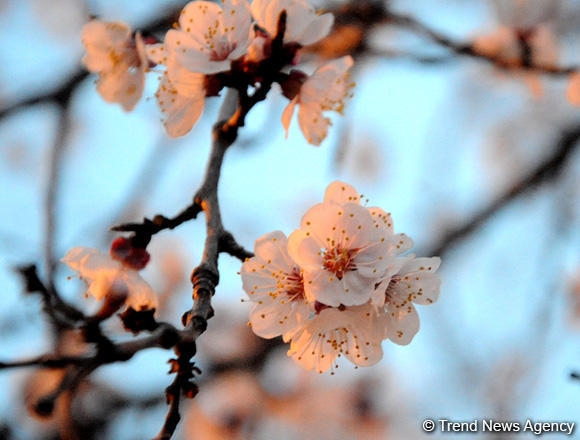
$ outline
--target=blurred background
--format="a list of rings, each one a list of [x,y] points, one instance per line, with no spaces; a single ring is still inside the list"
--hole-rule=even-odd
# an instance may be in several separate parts
[[[286,140],[279,120],[287,100],[275,90],[251,112],[236,144],[227,152],[219,192],[224,225],[249,250],[258,236],[276,229],[290,234],[308,208],[322,199],[326,185],[339,178],[353,185],[375,205],[392,213],[396,230],[413,237],[417,256],[441,255],[441,298],[432,306],[418,308],[422,328],[410,345],[403,347],[384,341],[384,359],[374,367],[356,369],[344,362],[333,376],[303,371],[285,356],[286,345],[254,337],[246,325],[249,304],[243,302],[238,260],[223,254],[220,259],[220,281],[214,301],[216,314],[198,342],[199,396],[183,404],[183,418],[174,439],[421,439],[423,419],[580,422],[580,381],[572,377],[580,365],[580,109],[573,105],[580,94],[569,84],[580,57],[580,2],[571,0],[426,0],[319,2],[315,6],[336,12],[335,33],[319,45],[304,51],[305,70],[312,71],[321,58],[353,54],[356,89],[343,117],[335,117],[328,137],[319,148],[307,144],[295,120]],[[150,72],[144,97],[131,114],[102,100],[82,65],[81,29],[91,15],[110,21],[122,20],[161,38],[186,2],[165,0],[0,0],[0,294],[0,362],[23,359],[54,351],[54,342],[38,296],[24,294],[24,285],[13,269],[21,264],[38,264],[41,277],[51,274],[51,266],[73,246],[90,246],[106,251],[115,235],[108,228],[159,214],[171,217],[188,205],[202,179],[220,98],[208,99],[202,119],[186,137],[170,140],[164,133],[154,96],[158,74]],[[60,404],[50,419],[35,415],[27,408],[57,385],[63,370],[5,369],[0,371],[0,439],[50,439],[67,438],[135,440],[154,437],[162,425],[167,409],[163,390],[171,381],[167,361],[173,353],[151,348],[126,362],[100,368],[80,387],[74,401]],[[153,260],[143,275],[161,294],[159,318],[179,326],[181,314],[191,307],[190,271],[200,262],[206,227],[202,218],[156,235],[149,248]],[[53,280],[64,298],[85,311],[98,308],[66,267],[57,264]],[[106,329],[115,340],[131,339],[114,318]],[[66,352],[75,352],[78,344],[73,333],[59,342]],[[479,438],[505,438],[503,433],[479,433]],[[438,431],[429,438],[456,438]],[[518,433],[518,438],[534,438],[531,433]]]

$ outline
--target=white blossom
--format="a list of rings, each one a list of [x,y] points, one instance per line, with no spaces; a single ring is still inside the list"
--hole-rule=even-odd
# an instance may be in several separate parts
[[[419,330],[419,317],[414,304],[429,305],[438,300],[441,280],[435,273],[440,264],[440,258],[436,257],[424,258],[415,258],[411,256],[406,258],[398,273],[385,280],[378,288],[385,296],[385,304],[386,320],[385,337],[400,345],[408,345]]]
[[[88,70],[98,73],[97,89],[105,101],[113,103],[120,103],[126,111],[132,110],[142,96],[148,63],[145,45],[139,32],[133,39],[130,27],[122,22],[104,22],[94,19],[85,25],[82,32],[82,40],[87,52],[83,61]]]
[[[179,19],[179,27],[168,31],[165,38],[165,48],[170,55],[175,57],[175,61],[189,71],[210,74],[230,70],[231,61],[243,57],[251,41],[251,21],[250,6],[246,0],[223,0],[222,5],[207,1],[193,1],[187,4],[181,12]]]
[[[340,187],[348,188],[343,183],[330,186],[324,202],[316,205],[307,212],[302,219],[300,228],[290,235],[288,246],[290,256],[302,267],[306,297],[332,307],[364,304],[375,296],[375,285],[385,277],[396,273],[399,267],[395,256],[408,249],[410,242],[406,237],[393,234],[391,229],[380,224],[379,217],[366,207],[360,205],[359,199],[344,203],[335,203],[339,199],[331,193]]]
[[[100,300],[111,294],[122,286],[127,290],[127,295],[126,305],[138,311],[148,309],[153,309],[157,307],[157,296],[151,287],[140,275],[138,271],[116,259],[102,253],[95,249],[82,247],[75,247],[70,250],[61,261],[66,264],[80,276],[88,285],[87,293]]]
[[[327,136],[328,128],[331,123],[330,119],[322,113],[326,111],[335,111],[342,114],[346,100],[353,96],[351,90],[355,85],[350,80],[348,70],[353,64],[352,57],[347,56],[328,62],[316,70],[302,85],[297,95],[293,98],[285,109],[282,116],[282,123],[287,135],[289,127],[296,105],[298,105],[298,119],[299,125],[308,142],[314,145],[319,145]]]
[[[258,335],[265,338],[270,338],[282,335],[287,342],[287,334],[305,321],[314,309],[312,304],[309,309],[306,304],[301,269],[288,254],[286,237],[281,231],[274,231],[263,236],[256,240],[254,252],[256,256],[243,263],[241,272],[243,287],[253,304],[252,310],[250,314],[250,321],[253,331]]]
[[[336,358],[345,357],[357,366],[373,365],[382,358],[382,341],[387,338],[400,345],[408,344],[419,330],[419,319],[414,304],[432,304],[439,296],[440,280],[435,273],[440,263],[439,257],[423,258],[401,255],[412,247],[412,240],[403,234],[395,234],[391,215],[379,207],[365,207],[365,198],[347,183],[336,181],[327,186],[323,202],[316,205],[305,214],[300,225],[288,238],[280,231],[269,232],[255,241],[255,256],[243,262],[241,273],[244,289],[252,303],[249,322],[255,334],[267,338],[281,336],[285,342],[290,342],[289,356],[305,368],[323,372],[336,367]]]

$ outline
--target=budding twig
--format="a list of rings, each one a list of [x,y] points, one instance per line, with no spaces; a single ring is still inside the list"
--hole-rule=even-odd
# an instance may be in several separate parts
[[[175,348],[178,357],[174,363],[176,376],[172,384],[166,389],[166,393],[169,409],[163,426],[156,439],[170,439],[180,420],[179,403],[182,394],[191,396],[191,382],[193,365],[190,360],[196,352],[195,343],[198,336],[206,330],[207,322],[213,315],[211,300],[219,280],[218,258],[226,240],[234,245],[234,252],[239,253],[240,246],[236,244],[231,234],[225,230],[222,222],[218,198],[218,185],[225,153],[237,137],[237,125],[231,125],[227,122],[236,114],[237,92],[228,88],[218,118],[218,123],[214,126],[212,145],[204,179],[194,198],[195,204],[203,209],[206,220],[206,239],[201,263],[193,270],[191,278],[193,289],[193,307],[182,316],[185,328],[182,338]]]

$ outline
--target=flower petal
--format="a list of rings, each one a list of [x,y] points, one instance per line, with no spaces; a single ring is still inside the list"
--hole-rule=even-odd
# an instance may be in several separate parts
[[[203,112],[205,97],[192,98],[180,95],[168,79],[166,73],[162,79],[155,95],[161,110],[164,115],[164,124],[167,134],[171,137],[178,137],[187,134],[195,124]]]
[[[399,345],[406,345],[410,343],[419,330],[420,326],[419,317],[415,308],[410,302],[407,306],[399,308],[388,308],[386,316],[386,336],[393,342]]]
[[[330,32],[334,23],[334,17],[332,13],[327,13],[315,17],[301,32],[296,41],[305,46],[310,45],[326,37]]]
[[[360,195],[356,189],[352,186],[344,182],[339,181],[335,181],[328,185],[325,191],[324,198],[324,203],[335,203],[339,204],[346,203],[355,203],[360,204]]]
[[[281,119],[283,127],[285,131],[285,136],[287,139],[288,135],[289,127],[293,116],[295,107],[297,103],[297,98],[291,100],[284,110]]]

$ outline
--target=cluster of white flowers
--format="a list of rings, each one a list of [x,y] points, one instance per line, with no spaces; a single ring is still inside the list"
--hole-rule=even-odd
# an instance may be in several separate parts
[[[83,31],[83,40],[87,53],[84,62],[87,68],[99,74],[98,90],[107,101],[120,103],[126,111],[132,109],[141,97],[146,73],[152,65],[165,66],[156,95],[166,131],[170,137],[181,136],[189,132],[202,114],[206,96],[216,96],[224,86],[242,89],[258,86],[268,77],[281,85],[285,96],[291,100],[282,117],[283,125],[287,132],[296,104],[299,106],[298,115],[299,125],[309,143],[319,145],[326,136],[330,120],[322,113],[326,111],[341,112],[354,84],[349,81],[348,70],[354,62],[350,56],[326,63],[310,76],[295,70],[285,74],[281,70],[296,63],[299,48],[319,41],[329,33],[334,21],[333,15],[328,13],[320,15],[304,0],[254,0],[251,4],[246,0],[223,0],[222,4],[206,1],[193,1],[187,4],[181,12],[176,28],[168,31],[163,43],[148,43],[137,33],[133,38],[128,26],[123,23],[106,23],[95,20],[87,24]],[[284,33],[281,43],[274,47],[273,43],[281,29]],[[282,13],[286,24],[280,27]]]
[[[414,304],[426,305],[435,302],[439,296],[440,280],[435,273],[440,263],[439,257],[417,258],[413,255],[401,255],[412,247],[412,240],[404,234],[395,234],[390,214],[377,207],[367,207],[361,203],[362,196],[350,185],[337,181],[327,187],[323,202],[312,207],[303,217],[299,228],[286,237],[281,231],[271,232],[256,240],[254,257],[243,263],[241,273],[244,288],[252,303],[250,323],[255,333],[265,339],[282,335],[284,342],[290,342],[289,355],[306,368],[322,372],[335,367],[336,357],[344,356],[357,365],[366,366],[374,364],[382,358],[382,342],[385,338],[402,345],[408,344],[419,330],[419,318]]]

